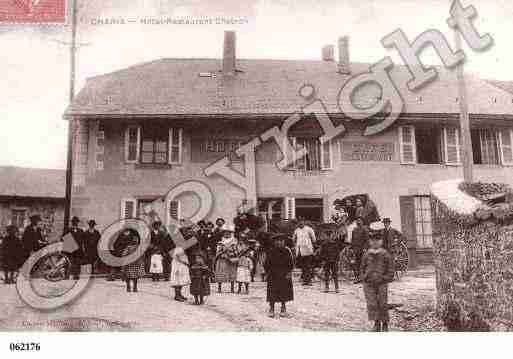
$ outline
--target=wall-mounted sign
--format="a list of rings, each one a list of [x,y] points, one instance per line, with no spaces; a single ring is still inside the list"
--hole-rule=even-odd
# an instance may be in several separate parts
[[[341,157],[343,161],[394,161],[394,143],[375,143],[359,141],[341,141]]]

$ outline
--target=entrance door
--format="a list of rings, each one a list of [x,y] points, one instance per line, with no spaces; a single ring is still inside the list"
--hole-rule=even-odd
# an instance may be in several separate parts
[[[295,213],[297,219],[303,219],[308,221],[323,222],[323,200],[320,198],[295,198]]]

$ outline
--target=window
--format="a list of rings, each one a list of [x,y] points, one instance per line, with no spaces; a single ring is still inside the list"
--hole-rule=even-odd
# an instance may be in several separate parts
[[[417,162],[416,157],[415,134],[415,128],[412,126],[400,126],[399,128],[400,160],[402,164],[413,164]]]
[[[167,133],[157,126],[153,127],[145,127],[142,129],[141,140],[141,163],[151,163],[162,164],[168,162],[168,152],[170,152],[170,148],[168,146],[169,136]]]
[[[474,164],[500,164],[499,150],[499,146],[498,133],[491,129],[472,129],[471,132],[472,148],[474,160]]]
[[[125,158],[126,162],[130,163],[134,163],[139,161],[139,156],[140,134],[140,127],[136,126],[131,126],[126,129],[125,136]]]
[[[125,133],[125,159],[127,163],[158,164],[177,164],[182,162],[182,147],[183,140],[182,129],[178,128],[171,128],[153,125],[154,126],[129,126]]]
[[[315,171],[332,169],[332,150],[331,142],[328,141],[321,145],[320,140],[314,137],[292,137],[291,141],[294,147],[297,149],[305,148],[307,152],[304,156],[296,160],[293,166],[294,169],[305,171]]]
[[[26,216],[26,210],[14,209],[12,210],[11,223],[11,224],[15,226],[19,229],[23,229],[24,227]]]
[[[137,200],[133,198],[126,198],[121,200],[121,209],[120,218],[123,219],[136,218],[137,214]]]
[[[283,211],[283,218],[286,219],[294,219],[296,218],[295,209],[295,198],[293,197],[285,197],[284,199],[283,206],[284,204]]]
[[[430,196],[415,196],[414,199],[415,226],[416,232],[417,248],[432,248],[432,230],[431,215]]]
[[[417,159],[417,163],[426,164],[438,164],[442,163],[442,132],[440,128],[430,127],[415,127],[415,139]]]

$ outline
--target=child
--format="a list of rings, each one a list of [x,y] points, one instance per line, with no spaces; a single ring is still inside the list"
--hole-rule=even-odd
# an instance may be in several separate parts
[[[163,273],[163,256],[160,252],[159,250],[155,249],[154,252],[151,257],[150,262],[150,272],[152,276],[152,281],[159,281]]]
[[[194,258],[194,264],[190,268],[190,277],[191,279],[190,292],[194,297],[195,301],[195,305],[199,305],[204,304],[204,297],[210,295],[210,280],[211,272],[208,267],[204,258],[198,253]]]
[[[375,322],[374,331],[388,331],[388,320],[389,322],[387,297],[388,295],[388,283],[393,281],[394,275],[394,263],[392,258],[388,252],[382,248],[382,239],[378,236],[370,238],[370,249],[363,255],[361,266],[361,271],[364,293],[367,304],[367,308],[369,320]]]
[[[251,251],[247,250],[241,254],[238,261],[237,270],[237,275],[236,279],[238,283],[238,294],[240,294],[242,290],[242,285],[245,285],[246,294],[249,294],[249,284],[251,280],[251,274],[253,267],[253,263],[250,257],[250,252]]]
[[[145,273],[144,257],[141,257],[131,263],[124,266],[123,271],[126,280],[127,292],[138,292],[138,278],[143,277]],[[126,243],[126,247],[123,249],[122,253],[123,257],[130,255],[136,251],[139,244],[139,235],[134,229],[128,228],[122,232],[121,237],[122,242]],[[133,283],[132,287],[129,285]]]
[[[184,251],[182,247],[176,247],[173,252],[172,259],[171,270],[170,285],[174,288],[176,301],[184,302],[188,299],[181,294],[182,287],[190,284],[189,264],[187,256]]]

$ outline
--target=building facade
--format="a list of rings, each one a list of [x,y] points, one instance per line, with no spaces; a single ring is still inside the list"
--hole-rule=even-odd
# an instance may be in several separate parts
[[[337,97],[341,87],[355,74],[367,71],[370,64],[349,63],[346,38],[339,42],[339,62],[328,56],[319,61],[236,60],[234,34],[227,33],[222,59],[164,59],[89,79],[65,115],[72,123],[74,137],[72,215],[96,219],[101,229],[120,218],[140,216],[144,205],[164,195],[174,186],[185,181],[197,180],[207,184],[214,196],[214,205],[207,219],[232,218],[247,196],[247,192],[219,174],[206,174],[205,169],[215,162],[223,159],[243,176],[250,172],[245,158],[236,155],[235,150],[244,144],[256,139],[254,178],[256,208],[260,213],[275,218],[303,218],[329,222],[335,199],[353,194],[366,193],[375,202],[382,217],[391,217],[394,226],[406,233],[415,264],[429,259],[432,249],[429,186],[434,181],[462,177],[456,73],[440,69],[438,80],[415,93],[406,90],[410,74],[405,66],[394,66],[390,73],[405,102],[404,111],[393,125],[373,136],[364,136],[366,121],[354,121],[342,113]],[[468,76],[467,81],[476,180],[513,183],[513,136],[512,95],[485,81]],[[297,148],[307,148],[307,154],[282,170],[275,165],[284,157],[277,140],[261,136],[272,127],[282,126],[291,115],[301,117],[287,132],[288,141]],[[166,204],[168,218],[188,218],[199,208],[198,196],[185,194]],[[323,132],[317,115],[306,110],[314,102],[321,103],[334,126],[344,125],[345,130],[329,142],[321,143]],[[356,100],[364,104],[381,99],[380,90],[370,86],[356,94]],[[308,99],[299,93],[306,83],[315,90]]]
[[[38,214],[42,217],[43,231],[49,240],[55,240],[62,234],[63,228],[64,207],[65,201],[64,194],[65,174],[65,170],[39,169],[12,167],[0,167],[0,227],[4,233],[6,226],[16,225],[21,233],[29,223],[29,217],[34,214]]]

